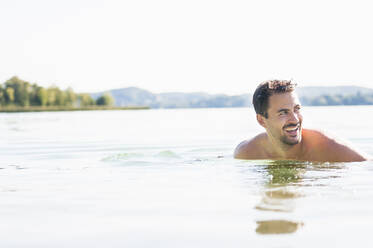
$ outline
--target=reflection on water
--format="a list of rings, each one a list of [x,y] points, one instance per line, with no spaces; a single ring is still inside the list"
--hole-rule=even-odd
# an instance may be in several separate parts
[[[297,198],[302,196],[302,194],[296,192],[292,192],[285,189],[280,189],[278,190],[268,190],[264,192],[263,197],[261,201],[255,208],[258,210],[268,211],[283,212],[291,212],[294,210],[295,206],[294,198]]]
[[[308,177],[305,175],[309,172],[344,168],[343,165],[337,164],[301,162],[297,161],[284,161],[278,160],[268,162],[264,167],[264,173],[267,178],[267,180],[264,186],[263,196],[260,202],[255,207],[256,210],[263,211],[291,213],[295,211],[297,198],[304,197],[306,196],[301,191],[302,186],[309,186],[308,181],[316,181],[320,179],[325,179],[325,177],[315,176]],[[300,220],[295,222],[282,219],[277,220],[266,220],[256,221],[257,225],[256,232],[259,234],[287,234],[296,232],[296,231],[305,224]],[[327,177],[332,178],[338,177],[332,174]]]
[[[260,234],[286,234],[293,233],[297,231],[299,227],[303,226],[303,223],[299,222],[294,222],[283,220],[272,220],[268,221],[257,221],[257,225],[256,232]]]
[[[270,187],[274,187],[281,186],[282,184],[286,185],[288,184],[300,182],[303,174],[305,173],[305,169],[307,165],[307,164],[295,161],[284,161],[278,160],[280,161],[272,161],[267,165],[265,169],[267,172],[269,176],[268,186]]]

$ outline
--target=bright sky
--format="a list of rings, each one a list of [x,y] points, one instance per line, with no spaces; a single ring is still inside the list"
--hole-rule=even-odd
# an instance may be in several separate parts
[[[15,75],[25,80],[45,86],[54,84],[62,88],[70,86],[77,92],[91,92],[133,86],[141,87],[156,93],[174,91],[238,94],[252,92],[259,82],[269,79],[294,79],[300,86],[323,85],[355,85],[373,88],[373,34],[370,27],[373,22],[370,2],[359,0],[306,0],[223,0],[117,0],[0,0],[0,84]]]

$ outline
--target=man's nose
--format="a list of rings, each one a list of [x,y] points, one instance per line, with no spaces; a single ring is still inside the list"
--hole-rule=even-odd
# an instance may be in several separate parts
[[[290,120],[289,118],[289,122],[296,123],[300,122],[299,121],[299,117],[296,113],[292,112],[291,113],[289,116]]]

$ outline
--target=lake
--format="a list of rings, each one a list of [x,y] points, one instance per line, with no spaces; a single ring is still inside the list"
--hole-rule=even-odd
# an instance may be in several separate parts
[[[0,113],[0,149],[1,153],[0,172],[0,247],[215,247],[353,247],[370,247],[373,212],[373,162],[349,163],[302,163],[274,161],[252,161],[236,160],[232,158],[234,148],[241,141],[264,131],[256,122],[253,108],[226,108],[222,109],[171,109],[124,111],[47,112],[35,113]],[[355,146],[373,156],[373,137],[372,126],[373,106],[341,106],[337,107],[303,107],[304,127],[319,128],[349,141]]]

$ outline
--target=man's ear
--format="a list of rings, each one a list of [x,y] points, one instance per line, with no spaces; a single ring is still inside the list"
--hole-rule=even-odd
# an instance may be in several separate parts
[[[262,127],[266,128],[266,124],[264,118],[265,120],[265,117],[259,114],[257,114],[256,117],[258,122]]]

